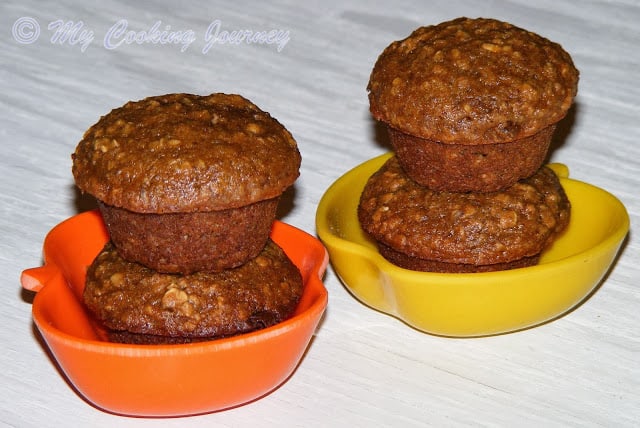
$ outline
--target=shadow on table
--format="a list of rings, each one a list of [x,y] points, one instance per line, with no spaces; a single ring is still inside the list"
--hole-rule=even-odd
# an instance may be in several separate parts
[[[549,150],[544,163],[549,163],[554,152],[564,145],[567,139],[570,134],[576,120],[576,118],[579,113],[580,108],[578,103],[574,103],[568,111],[566,116],[558,122],[550,144]]]

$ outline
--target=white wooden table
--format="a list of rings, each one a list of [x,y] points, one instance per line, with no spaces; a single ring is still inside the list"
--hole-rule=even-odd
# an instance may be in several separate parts
[[[69,386],[52,361],[31,322],[31,294],[21,291],[19,276],[23,269],[40,265],[42,239],[52,226],[85,208],[78,205],[70,167],[70,155],[85,130],[103,114],[129,100],[170,92],[232,92],[244,95],[279,119],[296,137],[303,157],[301,176],[295,186],[295,204],[283,220],[314,234],[315,207],[327,187],[348,169],[389,149],[376,142],[374,124],[369,114],[366,87],[373,62],[391,41],[405,37],[415,28],[461,16],[498,17],[562,43],[582,73],[575,110],[551,159],[568,164],[573,178],[588,181],[617,195],[628,209],[633,227],[640,219],[640,4],[631,0],[474,2],[470,1],[321,1],[311,5],[285,0],[248,5],[243,2],[155,2],[153,7],[137,2],[103,0],[94,4],[78,0],[45,3],[34,0],[7,0],[0,5],[0,211],[0,271],[4,305],[0,311],[0,425],[25,427],[258,426],[612,426],[640,426],[640,261],[638,236],[632,231],[613,270],[593,296],[574,311],[553,322],[521,332],[488,338],[456,340],[425,335],[386,315],[370,310],[352,297],[329,268],[325,280],[330,295],[329,308],[303,361],[288,382],[256,402],[226,411],[194,417],[162,420],[126,418],[102,412],[81,399]],[[272,31],[270,42],[231,44],[223,36],[237,30]],[[125,37],[154,29],[181,33],[174,43],[147,40],[139,44]]]

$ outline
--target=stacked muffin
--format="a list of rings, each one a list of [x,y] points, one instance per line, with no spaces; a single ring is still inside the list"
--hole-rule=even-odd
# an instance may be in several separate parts
[[[87,308],[109,329],[111,340],[140,343],[174,343],[228,336],[270,326],[291,316],[303,291],[300,272],[269,236],[281,195],[298,177],[301,159],[294,137],[276,120],[240,95],[216,94],[202,96],[187,94],[170,94],[128,103],[104,116],[86,132],[73,154],[73,174],[78,188],[96,197],[111,239],[88,269],[84,298]]]
[[[381,254],[393,263],[409,269],[443,272],[471,272],[499,270],[536,264],[540,254],[569,223],[570,205],[556,175],[543,165],[556,125],[567,113],[577,92],[578,73],[569,55],[557,44],[530,32],[497,20],[459,18],[438,25],[418,28],[406,39],[394,42],[383,51],[373,69],[368,86],[371,114],[386,125],[395,154],[368,182],[361,197],[358,213],[362,227],[377,241]]]

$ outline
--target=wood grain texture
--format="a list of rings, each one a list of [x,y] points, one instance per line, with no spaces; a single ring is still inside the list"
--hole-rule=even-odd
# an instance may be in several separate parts
[[[568,164],[573,178],[590,182],[615,194],[627,206],[633,227],[640,219],[640,84],[640,4],[627,0],[573,2],[568,0],[475,2],[469,1],[326,1],[305,3],[282,0],[251,5],[240,2],[155,2],[153,6],[110,0],[92,3],[70,0],[44,4],[33,0],[8,0],[0,5],[0,137],[0,212],[0,266],[5,306],[0,313],[0,365],[0,425],[25,427],[48,426],[155,426],[159,421],[112,416],[87,404],[68,386],[31,324],[31,294],[20,291],[20,271],[40,264],[42,239],[51,227],[88,206],[73,187],[70,155],[83,133],[101,115],[131,99],[172,92],[233,92],[242,94],[282,122],[297,139],[303,159],[301,173],[282,219],[313,234],[316,205],[329,185],[350,168],[389,149],[369,114],[366,87],[371,67],[386,44],[409,34],[415,27],[461,16],[484,16],[506,20],[560,42],[572,56],[581,73],[577,101],[555,141],[552,160]],[[640,247],[633,230],[613,270],[589,300],[559,320],[522,332],[480,339],[454,340],[426,335],[355,301],[330,269],[325,279],[330,295],[329,308],[306,355],[292,377],[277,390],[256,402],[220,413],[162,421],[162,426],[404,426],[637,426],[640,422],[640,332],[637,313],[640,306]],[[103,41],[109,29],[124,18],[132,31],[148,30],[157,20],[174,30],[192,30],[196,39],[183,52],[180,45],[130,44],[108,50]],[[222,30],[288,30],[290,38],[279,52],[275,45],[213,44],[205,54],[207,27],[218,19]],[[94,32],[93,42],[83,51],[80,45],[57,41],[48,26],[58,20],[82,22],[85,30]],[[40,38],[31,44],[20,44],[11,30],[20,17],[32,17],[40,24]]]

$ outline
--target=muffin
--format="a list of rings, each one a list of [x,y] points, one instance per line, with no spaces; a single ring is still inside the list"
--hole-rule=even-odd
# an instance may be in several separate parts
[[[132,343],[179,343],[225,337],[268,327],[289,318],[296,308],[303,290],[303,282],[300,272],[279,246],[269,239],[259,255],[239,267],[215,273],[201,272],[187,275],[160,273],[137,263],[124,260],[109,242],[88,268],[83,299],[88,309],[110,332],[110,339]]]
[[[555,174],[548,167],[541,167],[533,176],[522,180],[502,191],[469,193],[436,191],[426,188],[409,178],[394,155],[366,182],[358,208],[358,218],[364,230],[374,238],[382,255],[394,264],[407,269],[437,272],[476,272],[502,270],[533,265],[538,261],[540,253],[567,227],[570,214],[570,204]]]
[[[215,272],[238,266],[257,256],[266,244],[280,196],[298,177],[301,158],[295,141],[289,132],[275,119],[242,96],[217,93],[206,96],[187,94],[169,94],[127,103],[104,116],[85,133],[72,156],[75,182],[81,191],[91,194],[97,199],[112,241],[122,257],[162,272],[187,274],[199,271]]]
[[[373,117],[386,125],[392,145],[402,166],[410,177],[421,184],[435,190],[489,192],[506,188],[520,179],[531,176],[544,162],[556,125],[567,113],[577,92],[578,73],[569,54],[559,45],[533,33],[498,20],[458,18],[438,25],[418,28],[406,39],[394,42],[383,51],[375,63],[368,85],[370,108]]]

